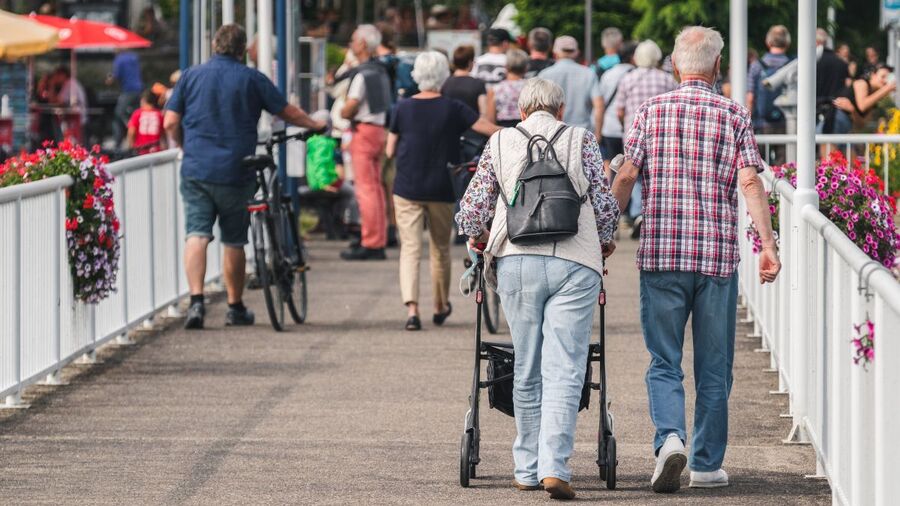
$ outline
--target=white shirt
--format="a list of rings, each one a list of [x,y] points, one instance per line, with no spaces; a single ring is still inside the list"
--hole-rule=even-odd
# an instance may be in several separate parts
[[[613,95],[621,78],[635,67],[627,63],[621,63],[616,65],[604,72],[599,81],[600,91],[605,103],[605,110],[601,135],[604,137],[617,138],[622,138],[624,135],[622,123],[618,116],[618,111],[616,105],[610,102],[617,101],[618,92]]]
[[[347,95],[347,99],[354,99],[359,101],[359,107],[354,119],[356,122],[369,123],[384,126],[386,125],[386,112],[376,113],[371,113],[369,105],[366,96],[366,90],[364,76],[358,73],[352,80]]]
[[[507,57],[505,53],[492,53],[488,52],[476,58],[473,69],[470,75],[479,79],[488,84],[494,84],[504,80],[507,73],[506,64],[507,66]]]

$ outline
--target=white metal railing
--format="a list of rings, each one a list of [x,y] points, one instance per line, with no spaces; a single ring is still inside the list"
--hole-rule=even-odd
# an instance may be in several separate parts
[[[817,146],[824,147],[829,151],[833,149],[840,149],[848,160],[853,160],[855,156],[861,156],[863,165],[867,170],[869,167],[873,146],[881,147],[882,159],[881,176],[885,184],[885,192],[889,190],[891,160],[889,154],[889,147],[894,147],[900,149],[900,134],[819,134],[814,137]],[[761,134],[755,136],[761,152],[767,162],[771,163],[773,151],[776,147],[786,147],[784,157],[786,161],[796,161],[796,150],[797,136],[793,134]],[[892,163],[900,163],[900,160],[896,160]]]
[[[852,505],[872,504],[881,505],[895,504],[900,494],[900,481],[893,478],[891,471],[900,468],[900,445],[897,438],[897,422],[900,418],[900,331],[900,285],[890,272],[862,252],[840,229],[813,206],[802,208],[802,223],[792,223],[794,189],[784,180],[773,181],[772,175],[766,171],[763,178],[779,197],[779,241],[783,270],[775,284],[760,286],[757,274],[757,258],[743,232],[750,223],[743,201],[740,208],[741,290],[747,309],[747,319],[762,338],[763,348],[771,352],[771,365],[779,374],[779,391],[791,394],[791,414],[805,413],[798,422],[817,453],[818,473],[829,478],[835,504]],[[862,323],[868,316],[875,324],[875,359],[866,369],[853,363],[853,325]],[[803,312],[807,330],[806,336],[792,328],[791,317],[797,311]],[[804,249],[798,242],[800,227],[807,227],[808,243]],[[806,271],[809,286],[797,286],[801,269]],[[797,300],[806,300],[800,307],[794,307]],[[804,297],[792,296],[798,290]]]
[[[58,383],[60,369],[80,357],[92,362],[96,348],[116,337],[126,340],[128,330],[150,320],[157,311],[174,305],[180,297],[187,294],[187,285],[183,269],[184,216],[179,195],[179,160],[177,149],[112,163],[107,168],[116,179],[113,187],[116,211],[121,223],[121,247],[116,292],[96,306],[74,301],[66,248],[65,229],[65,188],[73,183],[69,176],[61,176],[0,190],[0,273],[4,279],[0,286],[0,305],[0,399],[5,398],[5,407],[20,407],[23,388],[42,380],[50,384]],[[209,248],[207,280],[217,279],[221,271],[221,248]]]

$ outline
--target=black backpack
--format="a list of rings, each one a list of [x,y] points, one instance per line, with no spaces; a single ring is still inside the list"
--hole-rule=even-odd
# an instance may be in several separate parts
[[[535,245],[564,240],[577,234],[579,218],[582,204],[586,201],[587,195],[579,196],[566,170],[558,160],[553,145],[560,136],[568,127],[563,124],[549,140],[542,135],[532,135],[519,125],[515,128],[529,140],[527,147],[528,154],[526,164],[517,179],[515,188],[511,196],[506,196],[501,183],[500,188],[501,197],[507,206],[507,229],[510,242],[519,245]],[[538,156],[534,157],[535,148]],[[498,180],[502,180],[498,172]],[[498,155],[498,169],[500,164]]]
[[[763,85],[763,81],[773,75],[784,66],[768,66],[761,56],[757,61],[762,69],[761,75],[757,82],[754,92],[754,116],[769,123],[779,123],[784,120],[784,112],[774,103],[777,97],[781,95],[784,89],[783,85],[775,88],[769,89]],[[789,63],[792,60],[788,60],[785,64]]]

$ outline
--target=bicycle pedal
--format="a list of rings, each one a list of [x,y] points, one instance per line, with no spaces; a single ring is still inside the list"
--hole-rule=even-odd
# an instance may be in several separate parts
[[[295,272],[301,273],[306,272],[310,270],[310,267],[307,265],[300,265],[302,266],[297,266],[294,268]]]

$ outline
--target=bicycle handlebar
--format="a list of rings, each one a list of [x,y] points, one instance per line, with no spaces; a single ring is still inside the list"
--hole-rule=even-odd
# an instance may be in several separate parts
[[[287,130],[283,130],[272,132],[268,140],[256,142],[260,146],[265,146],[285,143],[291,140],[298,140],[305,141],[314,136],[324,134],[326,129],[320,130],[308,130],[292,134],[287,134]]]

